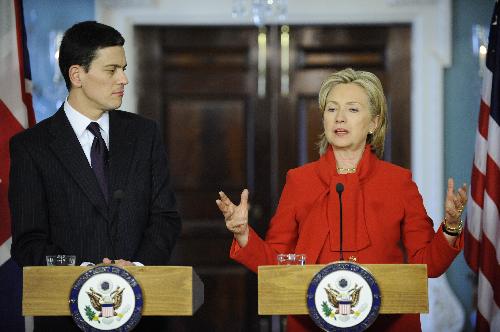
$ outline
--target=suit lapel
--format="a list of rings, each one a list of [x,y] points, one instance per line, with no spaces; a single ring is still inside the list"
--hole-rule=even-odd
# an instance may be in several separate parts
[[[108,220],[108,209],[94,173],[87,160],[80,144],[64,112],[63,105],[52,119],[50,130],[55,139],[49,145],[62,164],[77,183],[91,202],[104,217]]]
[[[130,127],[130,121],[121,115],[122,111],[116,110],[110,112],[110,157],[109,161],[110,171],[110,181],[109,186],[111,195],[110,212],[110,216],[114,216],[119,206],[122,196],[126,195],[125,190],[127,183],[129,171],[134,154],[134,150],[136,137]]]

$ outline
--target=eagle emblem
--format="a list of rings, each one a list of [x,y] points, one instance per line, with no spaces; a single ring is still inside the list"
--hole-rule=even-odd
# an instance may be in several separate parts
[[[332,306],[335,310],[335,314],[347,315],[355,313],[352,307],[357,306],[360,298],[360,294],[362,287],[355,284],[353,288],[350,289],[345,292],[340,291],[336,289],[332,288],[329,283],[325,289],[327,295],[328,301]]]
[[[116,310],[121,306],[122,302],[122,296],[124,289],[117,286],[117,288],[109,294],[102,294],[97,292],[91,287],[89,291],[86,292],[89,297],[92,307],[97,311],[101,312],[100,317],[112,317],[117,315]]]
[[[341,261],[326,265],[313,277],[309,285],[307,296],[307,303],[310,316],[315,323],[325,331],[363,331],[369,327],[375,320],[379,312],[381,301],[380,291],[376,282],[370,272],[358,264],[350,262]]]
[[[82,273],[73,285],[70,295],[69,303],[71,314],[75,322],[82,331],[98,331],[102,330],[111,331],[130,331],[140,321],[143,303],[142,291],[136,279],[127,271],[117,266],[97,266]]]

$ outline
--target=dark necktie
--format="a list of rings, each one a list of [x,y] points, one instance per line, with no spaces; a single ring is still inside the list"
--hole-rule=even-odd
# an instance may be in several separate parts
[[[108,151],[105,143],[103,139],[97,122],[92,122],[88,125],[87,129],[94,135],[94,139],[92,144],[90,156],[91,156],[91,165],[104,196],[107,203],[108,199]]]

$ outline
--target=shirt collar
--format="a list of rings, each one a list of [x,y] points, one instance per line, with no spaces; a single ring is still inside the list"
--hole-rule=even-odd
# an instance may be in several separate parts
[[[64,110],[67,117],[75,133],[78,138],[83,136],[88,126],[91,122],[97,122],[99,125],[102,131],[104,131],[107,136],[109,132],[109,116],[108,112],[104,112],[102,116],[98,120],[94,121],[90,119],[72,107],[69,103],[67,97],[64,104]]]

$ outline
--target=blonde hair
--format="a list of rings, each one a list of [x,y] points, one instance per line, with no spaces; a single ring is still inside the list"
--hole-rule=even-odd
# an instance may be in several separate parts
[[[369,110],[373,118],[379,116],[379,122],[373,133],[367,136],[366,142],[371,144],[373,150],[380,159],[383,155],[384,143],[387,125],[387,105],[381,82],[373,73],[365,71],[356,71],[349,68],[330,74],[322,83],[319,93],[319,106],[321,114],[325,111],[326,101],[327,97],[332,88],[339,84],[353,83],[361,87],[367,94],[369,102]],[[320,155],[325,153],[329,144],[327,140],[324,131],[320,136],[319,142],[317,143]]]

